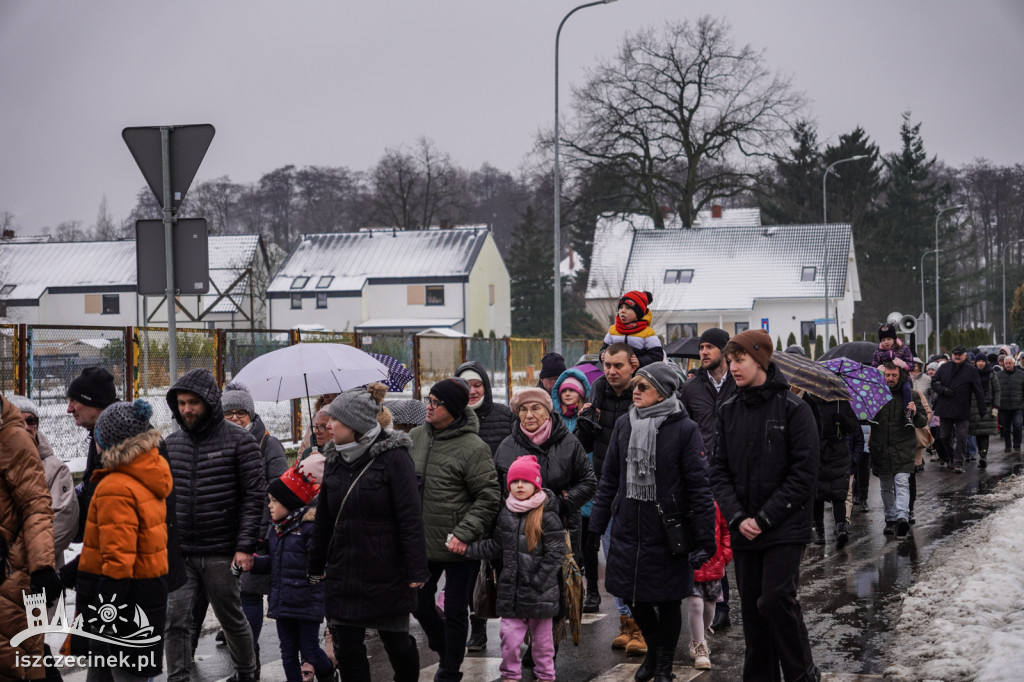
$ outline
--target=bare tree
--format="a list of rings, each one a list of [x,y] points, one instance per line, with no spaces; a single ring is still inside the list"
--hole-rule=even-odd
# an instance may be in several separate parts
[[[189,201],[189,215],[205,218],[208,222],[209,234],[227,234],[233,231],[233,222],[237,220],[238,202],[244,188],[240,185],[232,182],[228,176],[222,176],[211,180],[197,184],[186,196],[186,201]]]
[[[98,211],[96,221],[90,233],[90,237],[96,240],[115,240],[120,239],[126,236],[122,230],[122,225],[115,221],[110,211],[108,202],[105,194],[101,201]]]
[[[59,223],[53,231],[53,240],[59,242],[69,242],[86,241],[88,238],[88,232],[82,226],[82,221],[70,220]]]
[[[661,205],[675,206],[684,225],[691,226],[698,211],[714,201],[744,192],[757,181],[760,160],[783,150],[793,121],[799,120],[806,101],[787,78],[768,72],[762,53],[748,46],[737,47],[729,36],[726,21],[705,16],[694,22],[668,23],[659,31],[649,28],[626,36],[617,57],[592,69],[584,86],[574,89],[575,118],[567,128],[565,144],[569,163],[580,171],[599,165],[605,173],[612,168],[640,211],[652,217],[657,227],[665,226]]]
[[[429,139],[421,137],[412,152],[402,147],[388,149],[370,174],[372,190],[372,219],[385,226],[395,226],[407,229],[425,229],[440,219],[451,220],[458,217],[464,204],[466,185],[466,174],[456,167],[447,153],[440,152]]]

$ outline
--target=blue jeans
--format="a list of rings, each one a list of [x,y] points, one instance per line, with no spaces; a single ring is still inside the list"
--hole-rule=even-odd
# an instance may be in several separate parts
[[[878,476],[884,511],[885,522],[894,522],[900,519],[909,519],[910,505],[910,473],[898,473],[896,474],[883,474]]]
[[[1024,410],[1005,410],[1001,409],[999,414],[1000,418],[1002,434],[1004,441],[1006,450],[1015,449],[1020,449],[1022,441],[1022,426],[1024,426]]]
[[[319,629],[321,623],[288,618],[277,618],[276,623],[282,660],[287,682],[302,682],[301,664],[299,658],[300,651],[303,659],[312,665],[317,676],[321,677],[331,674],[333,667],[329,658],[319,645]]]
[[[609,521],[602,539],[603,552],[607,567],[609,550],[611,543],[611,530],[614,518],[610,516]],[[619,597],[613,596],[614,602],[617,610],[620,615],[624,615],[628,617],[632,617],[631,611],[627,603]]]

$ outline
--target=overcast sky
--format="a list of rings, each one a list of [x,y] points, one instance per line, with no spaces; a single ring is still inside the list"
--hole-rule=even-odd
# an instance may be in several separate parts
[[[118,220],[128,214],[144,181],[119,135],[124,126],[211,122],[218,131],[196,180],[225,176],[247,183],[284,164],[370,168],[385,150],[426,135],[464,167],[476,168],[485,161],[510,172],[520,166],[538,131],[553,121],[553,42],[559,20],[578,3],[559,0],[388,0],[381,2],[219,0],[208,2],[0,0],[0,210],[14,213],[25,234],[70,219],[92,224],[104,194]],[[766,61],[808,95],[821,140],[830,142],[860,124],[885,153],[897,149],[901,111],[911,110],[930,152],[954,167],[983,157],[1001,165],[1024,162],[1022,65],[1024,61],[1024,3],[1019,0],[861,0],[854,2],[811,0],[622,0],[576,13],[562,30],[562,112],[568,112],[570,89],[599,58],[611,56],[626,31],[710,13],[728,18],[736,41],[766,50]]]

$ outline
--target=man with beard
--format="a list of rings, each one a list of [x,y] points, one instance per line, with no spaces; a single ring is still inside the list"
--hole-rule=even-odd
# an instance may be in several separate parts
[[[258,444],[250,431],[224,419],[220,390],[212,374],[206,369],[195,369],[183,375],[167,393],[167,403],[181,429],[168,436],[166,442],[177,499],[176,511],[187,580],[184,586],[168,594],[166,649],[169,682],[183,682],[191,677],[192,655],[190,637],[191,617],[198,590],[204,591],[224,631],[227,645],[236,673],[229,678],[229,682],[250,682],[255,679],[256,666],[252,633],[241,606],[239,582],[232,572],[251,569],[266,493],[266,481]]]
[[[722,329],[712,328],[703,332],[699,340],[699,350],[701,365],[695,376],[684,383],[681,390],[681,401],[689,415],[699,426],[706,453],[714,452],[717,412],[719,406],[735,394],[736,386],[722,355],[722,350],[729,341],[729,334]],[[730,626],[729,609],[729,589],[728,578],[725,574],[721,580],[724,601],[717,603],[711,628],[716,631]]]

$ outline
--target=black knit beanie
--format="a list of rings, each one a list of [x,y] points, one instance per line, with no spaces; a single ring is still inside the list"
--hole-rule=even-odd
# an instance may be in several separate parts
[[[429,393],[442,403],[453,417],[458,418],[462,416],[469,402],[469,387],[467,382],[460,378],[449,378],[436,383],[431,387]]]
[[[73,379],[67,390],[67,397],[87,406],[98,408],[105,408],[117,401],[113,375],[106,368],[99,366],[94,366],[83,369],[80,375]]]
[[[878,331],[878,341],[881,342],[885,338],[891,338],[895,340],[897,339],[897,335],[896,328],[892,325],[888,323],[881,325]]]
[[[566,364],[564,358],[561,354],[554,352],[550,352],[543,356],[542,361],[542,367],[539,378],[558,378],[566,369]]]

